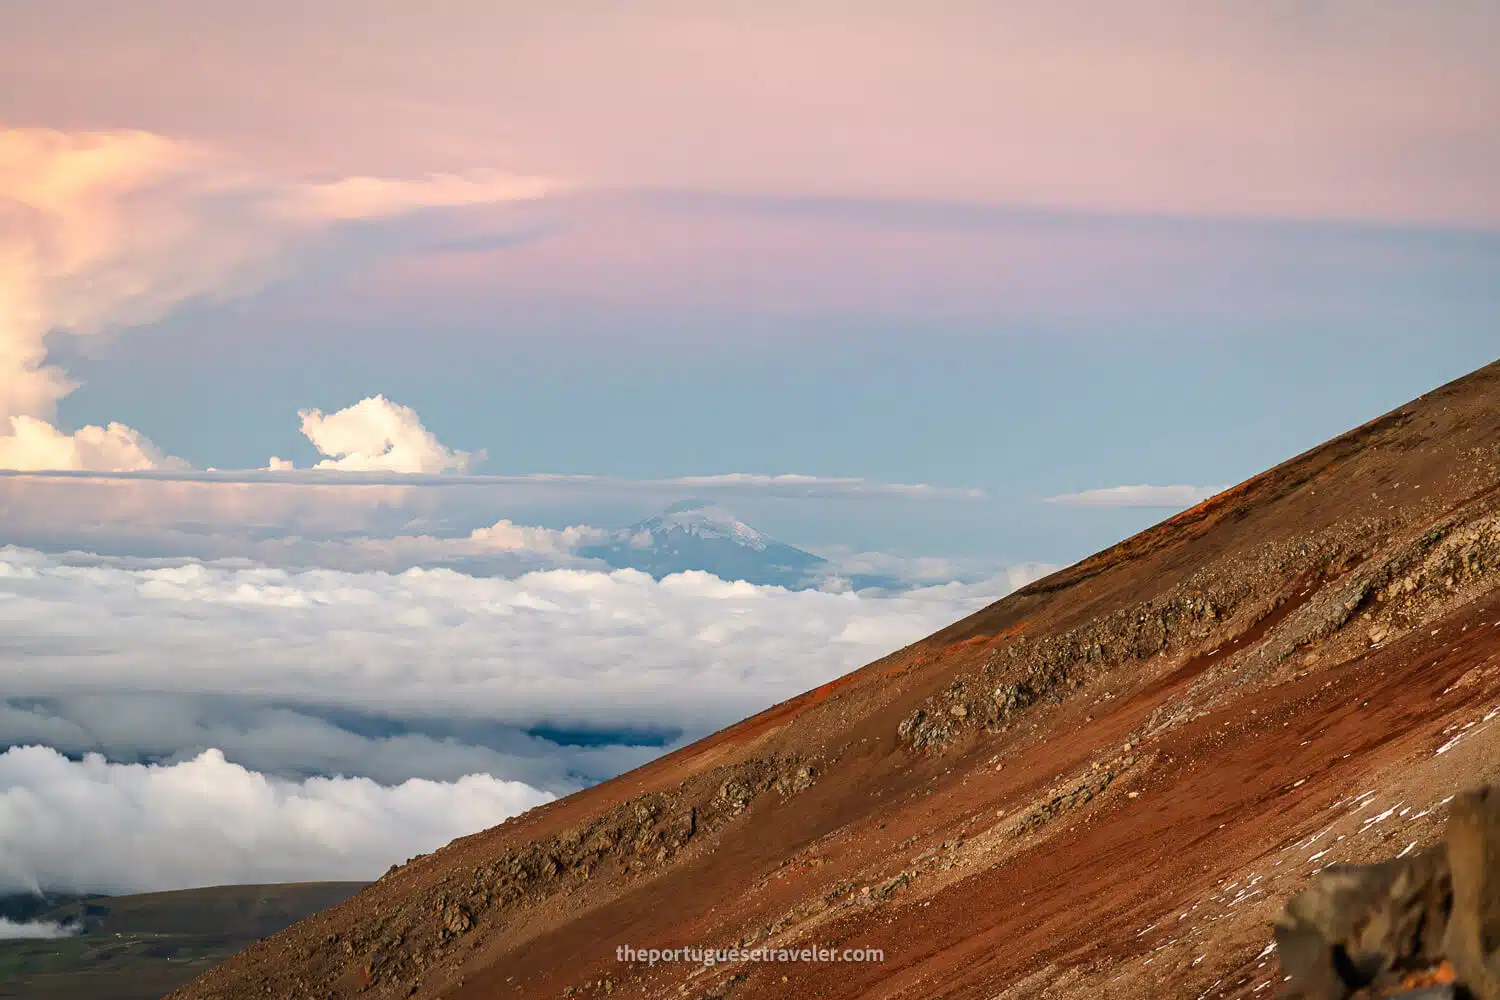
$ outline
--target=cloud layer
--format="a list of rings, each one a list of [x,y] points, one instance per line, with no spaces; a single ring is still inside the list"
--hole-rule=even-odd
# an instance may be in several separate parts
[[[1206,487],[1185,485],[1155,486],[1141,485],[1110,487],[1048,497],[1045,502],[1066,506],[1085,507],[1186,509],[1221,492],[1226,486]]]
[[[650,727],[703,732],[845,672],[993,600],[1011,587],[1010,580],[927,588],[891,597],[786,590],[726,582],[700,572],[657,580],[636,571],[551,570],[503,580],[421,568],[395,574],[189,564],[136,570],[6,548],[0,551],[0,650],[13,665],[0,680],[0,695],[15,699],[167,692],[184,697],[278,700],[409,718],[470,719],[517,726]]]
[[[832,538],[851,521],[878,516],[898,530],[922,518],[943,518],[949,504],[977,504],[970,491],[935,488],[913,492],[875,481],[801,476],[731,476],[709,483],[680,479],[631,480],[585,476],[464,476],[298,469],[275,472],[151,472],[126,475],[0,474],[0,519],[5,525],[3,542],[57,552],[76,550],[130,558],[246,559],[269,565],[398,571],[418,566],[455,568],[482,574],[511,576],[541,568],[601,568],[571,555],[579,544],[599,540],[602,531],[587,524],[622,527],[683,498],[684,490],[747,512],[753,520],[792,512],[800,524],[793,531],[804,539]],[[955,575],[934,575],[935,565],[907,578],[915,584],[978,578],[996,571],[994,564],[966,565]],[[851,555],[853,550],[819,545],[818,554]],[[849,571],[867,571],[863,554]]]
[[[601,17],[593,5],[547,5],[516,12],[486,0],[448,0],[440,18],[401,0],[311,6],[281,2],[255,8],[226,0],[159,0],[105,17],[77,18],[66,4],[0,4],[0,119],[132,121],[335,169],[405,173],[444,163],[522,162],[537,172],[587,175],[603,186],[900,196],[1084,205],[1119,210],[1500,222],[1500,150],[1493,65],[1500,15],[1492,2],[1421,4],[1398,0],[1194,4],[1165,0],[1110,6],[1003,1],[939,5],[857,5],[844,0],[754,5],[727,19],[669,0],[635,3],[628,18]]]
[[[119,765],[94,754],[76,762],[44,747],[13,747],[0,757],[0,891],[134,892],[221,884],[376,878],[391,864],[434,849],[456,837],[486,828],[551,798],[537,789],[475,774],[446,784],[414,779],[390,788],[364,779],[316,778],[298,783],[273,780],[232,763],[214,750],[174,766]]]
[[[979,584],[930,587],[894,596],[786,591],[687,573],[657,581],[633,571],[550,570],[510,579],[474,577],[446,570],[358,573],[180,562],[150,567],[78,553],[63,557],[6,547],[0,557],[0,747],[13,747],[0,757],[0,887],[127,891],[241,881],[371,877],[393,862],[610,775],[878,657],[977,609],[1035,574],[1021,571]],[[575,536],[502,523],[489,530],[494,545],[562,546]]]

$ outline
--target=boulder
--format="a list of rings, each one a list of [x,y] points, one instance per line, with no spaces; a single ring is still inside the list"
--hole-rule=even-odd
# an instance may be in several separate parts
[[[1348,1000],[1353,997],[1467,997],[1476,1000],[1500,1000],[1500,788],[1486,788],[1460,795],[1453,802],[1444,841],[1420,853],[1371,865],[1333,865],[1318,874],[1307,888],[1291,899],[1273,928],[1284,977],[1278,996],[1283,1000]],[[1410,983],[1423,980],[1424,971],[1451,967],[1454,983],[1432,982],[1412,991]]]

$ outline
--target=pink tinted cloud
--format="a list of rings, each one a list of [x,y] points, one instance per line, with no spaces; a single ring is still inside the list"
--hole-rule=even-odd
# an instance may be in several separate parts
[[[463,327],[491,329],[511,318],[529,315],[614,316],[727,315],[741,318],[816,315],[1067,325],[1104,319],[1125,324],[1180,320],[1222,329],[1234,325],[1392,320],[1437,301],[1494,302],[1475,293],[1494,272],[1473,249],[1496,238],[1338,226],[1069,214],[947,203],[618,196],[559,198],[540,209],[550,220],[529,239],[490,250],[403,253],[351,278],[335,298],[340,310],[354,309],[415,323],[440,316]],[[306,324],[334,301],[326,296],[319,302],[286,303]]]
[[[1244,3],[1167,0],[1113,4],[989,2],[878,4],[848,0],[727,6],[677,2],[528,4],[459,0],[416,6],[400,0],[234,3],[223,0],[169,0],[105,7],[58,0],[0,7],[0,119],[64,126],[135,127],[222,143],[260,163],[273,159],[330,172],[399,175],[488,164],[523,173],[586,179],[598,185],[1043,203],[1105,209],[1500,224],[1500,80],[1491,63],[1500,38],[1500,7],[1477,0],[1439,4],[1376,0]]]

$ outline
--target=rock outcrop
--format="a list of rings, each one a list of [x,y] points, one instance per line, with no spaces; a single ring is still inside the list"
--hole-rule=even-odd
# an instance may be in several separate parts
[[[1487,787],[1461,795],[1453,802],[1444,840],[1422,852],[1376,864],[1331,866],[1317,876],[1309,887],[1291,899],[1274,928],[1284,979],[1278,995],[1284,1000],[1347,1000],[1354,997],[1467,997],[1476,1000],[1500,1000],[1500,787]]]

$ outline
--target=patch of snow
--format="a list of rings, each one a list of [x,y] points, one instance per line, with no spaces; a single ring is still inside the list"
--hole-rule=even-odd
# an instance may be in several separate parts
[[[727,539],[761,552],[768,547],[769,539],[734,516],[729,510],[713,505],[684,505],[670,507],[662,513],[635,526],[634,531],[656,536],[678,531],[694,537]]]
[[[1464,735],[1461,731],[1460,733],[1441,746],[1435,751],[1434,755],[1441,755],[1454,747],[1462,740]]]

